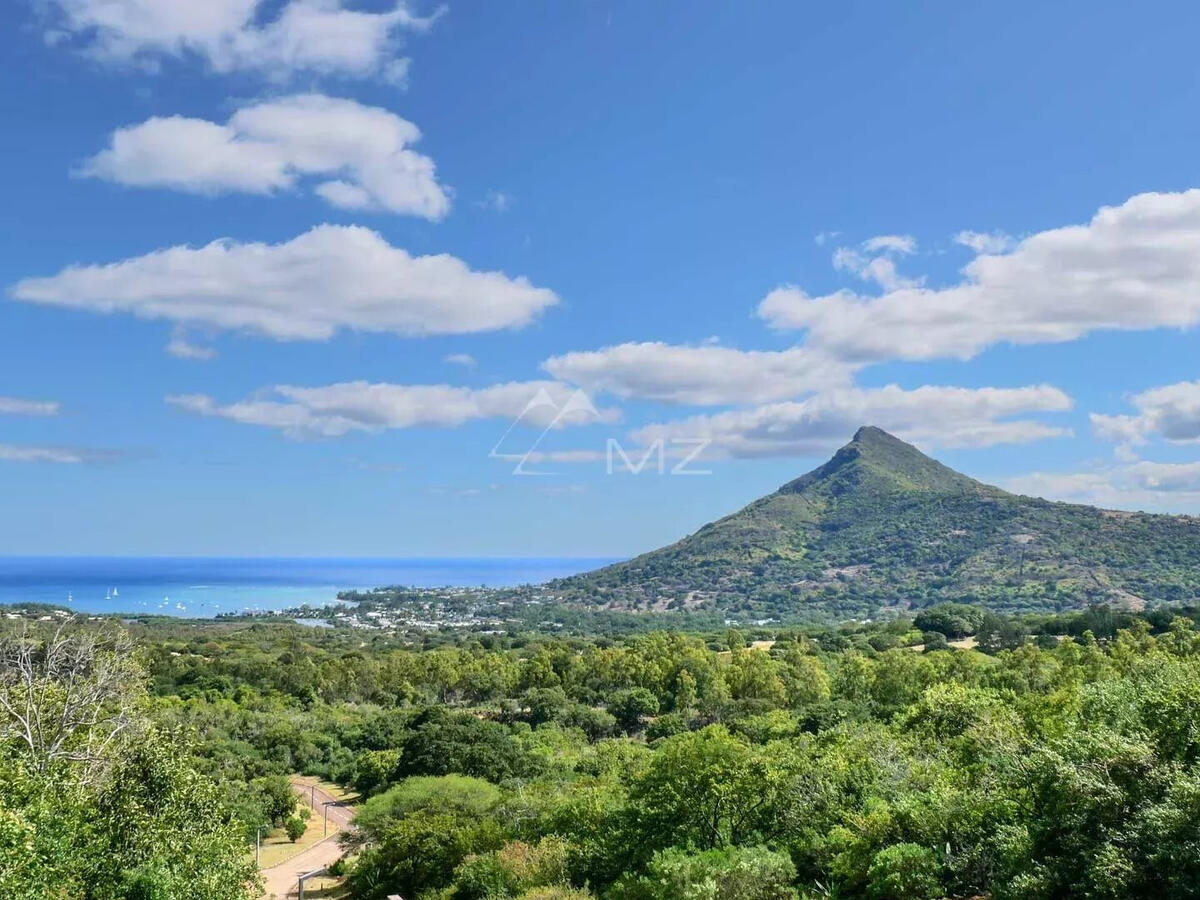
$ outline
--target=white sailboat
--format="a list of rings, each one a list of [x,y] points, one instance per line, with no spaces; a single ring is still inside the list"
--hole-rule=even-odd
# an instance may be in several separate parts
[[[114,587],[111,592],[111,597],[114,598],[118,597],[118,591],[116,587]]]
[[[107,591],[109,592],[106,592],[106,600],[111,601],[112,597],[111,591]]]

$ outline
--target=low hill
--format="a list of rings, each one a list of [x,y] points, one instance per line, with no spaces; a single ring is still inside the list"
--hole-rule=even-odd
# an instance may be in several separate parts
[[[550,583],[562,599],[616,609],[710,609],[746,617],[811,618],[870,616],[885,608],[906,609],[949,600],[981,603],[1000,610],[1055,611],[1101,602],[1141,609],[1148,602],[1200,599],[1200,518],[1123,512],[1015,495],[960,474],[878,428],[864,427],[824,465],[672,545],[596,571]]]

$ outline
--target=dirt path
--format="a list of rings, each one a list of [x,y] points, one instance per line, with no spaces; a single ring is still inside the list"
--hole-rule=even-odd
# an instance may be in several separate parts
[[[338,842],[339,833],[350,824],[354,815],[354,809],[340,804],[336,797],[320,787],[315,787],[312,779],[292,778],[292,785],[304,806],[311,806],[313,812],[308,828],[324,830],[325,802],[331,802],[328,808],[329,836],[300,853],[281,863],[262,870],[265,886],[265,898],[281,899],[298,896],[298,879],[300,875],[330,865],[342,855],[342,850]]]

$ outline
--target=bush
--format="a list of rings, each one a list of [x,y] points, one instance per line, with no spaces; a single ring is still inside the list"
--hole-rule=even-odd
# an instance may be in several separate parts
[[[298,800],[287,777],[280,775],[257,778],[251,784],[257,794],[264,818],[272,824],[281,823],[295,812]]]
[[[974,634],[982,623],[983,611],[977,607],[959,603],[946,602],[931,606],[917,614],[914,620],[914,626],[923,631],[937,631],[951,639],[961,638]]]
[[[653,741],[689,731],[688,719],[681,713],[674,712],[661,715],[653,722],[648,725],[645,731],[646,739]]]
[[[307,823],[299,816],[294,815],[287,818],[284,824],[285,831],[290,841],[294,843],[300,839],[305,833],[307,829]]]
[[[422,776],[408,778],[369,800],[362,806],[355,820],[356,826],[375,840],[379,840],[395,821],[417,812],[428,810],[447,813],[477,819],[487,816],[500,803],[501,793],[496,786],[480,779],[464,776],[451,775],[442,777]]]
[[[356,858],[349,880],[352,896],[374,900],[397,892],[404,896],[415,896],[451,886],[456,868],[472,855],[485,854],[504,845],[502,830],[494,819],[452,814],[426,809],[410,814],[387,825],[378,840]]]
[[[933,851],[919,845],[908,843],[900,843],[881,850],[874,856],[868,871],[870,897],[880,900],[930,900],[944,896],[940,878],[941,867]]]
[[[646,875],[639,878],[626,878],[613,889],[616,900],[795,900],[797,894],[792,885],[796,878],[796,870],[788,855],[760,847],[730,847],[689,855],[685,850],[674,848],[656,854],[649,864]]]
[[[468,858],[455,872],[454,885],[450,895],[455,900],[482,900],[494,897],[510,897],[534,888],[565,884],[567,880],[569,844],[559,837],[546,837],[535,845],[519,841],[514,841],[491,853]]]
[[[483,720],[466,713],[457,713],[430,707],[413,722],[413,730],[405,740],[397,773],[404,776],[461,774],[485,779],[498,784],[508,778],[534,776],[540,767],[538,759],[523,752],[520,742],[508,728],[496,722]]]
[[[356,791],[364,797],[385,788],[397,778],[396,774],[400,760],[400,750],[366,750],[359,754],[354,761],[351,782]]]
[[[940,650],[947,650],[950,646],[946,636],[942,633],[937,631],[928,631],[923,634],[924,652],[930,652]]]
[[[655,696],[644,688],[635,688],[630,690],[617,691],[609,700],[609,710],[625,731],[636,731],[640,726],[642,717],[656,715],[659,710],[659,703]]]

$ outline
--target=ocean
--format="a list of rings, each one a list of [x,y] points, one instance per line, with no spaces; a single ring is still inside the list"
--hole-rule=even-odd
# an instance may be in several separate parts
[[[85,613],[148,613],[201,619],[228,612],[277,610],[308,604],[316,606],[335,601],[338,591],[394,585],[421,587],[458,586],[506,587],[528,583],[534,584],[596,568],[616,560],[589,558],[338,558],[80,557],[0,557],[0,604],[30,602],[54,603]]]

